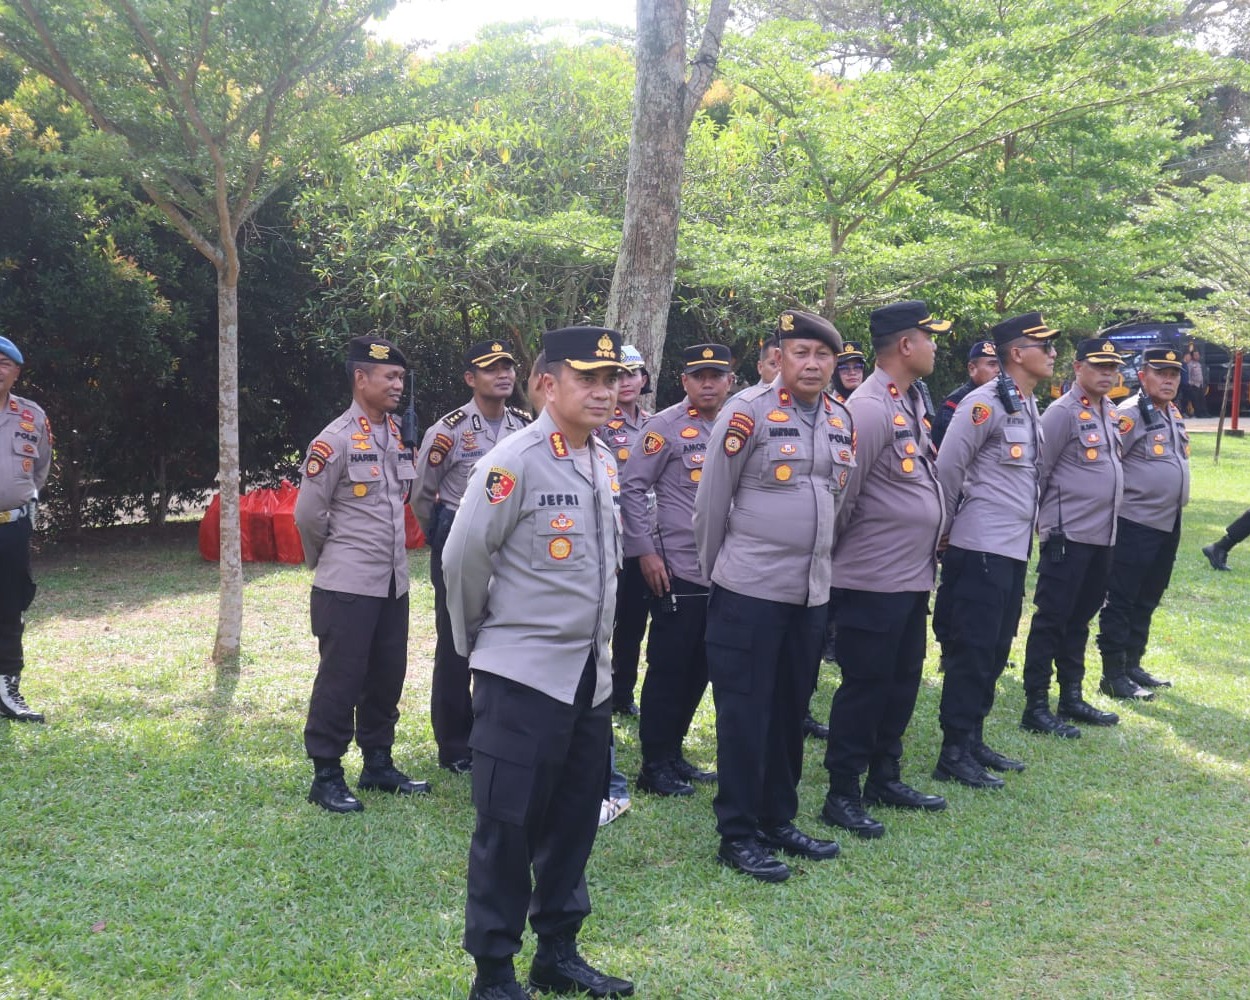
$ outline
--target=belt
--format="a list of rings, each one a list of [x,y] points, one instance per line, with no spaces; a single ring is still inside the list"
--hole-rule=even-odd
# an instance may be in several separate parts
[[[28,504],[10,510],[0,511],[0,524],[5,524],[22,518],[28,516],[29,512]]]

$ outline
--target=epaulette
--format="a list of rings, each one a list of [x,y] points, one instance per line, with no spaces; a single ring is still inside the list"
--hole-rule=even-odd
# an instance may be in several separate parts
[[[529,424],[535,418],[526,411],[517,407],[507,406],[507,411],[522,421],[523,424]]]
[[[463,409],[459,409],[446,415],[441,421],[449,428],[453,428],[466,419],[467,415]]]

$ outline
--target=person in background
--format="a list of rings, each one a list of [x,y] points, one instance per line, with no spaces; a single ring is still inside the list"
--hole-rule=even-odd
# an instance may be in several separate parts
[[[346,367],[352,388],[352,405],[325,428],[309,446],[294,515],[308,565],[314,572],[310,608],[312,631],[318,640],[320,661],[313,686],[304,733],[305,748],[315,767],[308,801],[334,813],[362,811],[365,806],[347,789],[341,759],[354,737],[365,761],[357,788],[404,794],[428,794],[428,783],[411,779],[393,765],[392,750],[407,662],[409,623],[409,575],[404,512],[416,475],[413,452],[401,442],[399,429],[392,417],[403,395],[406,358],[390,340],[365,336],[350,340]]]
[[[1186,356],[1185,367],[1187,378],[1185,389],[1184,403],[1192,409],[1194,418],[1204,418],[1208,415],[1205,403],[1205,375],[1200,353],[1196,347],[1190,350]]]
[[[948,426],[960,402],[974,389],[997,377],[999,370],[999,363],[994,342],[990,340],[981,340],[974,343],[969,351],[967,365],[968,380],[944,398],[933,421],[932,435],[935,445],[940,446]]]
[[[1250,536],[1250,508],[1227,527],[1224,535],[1220,540],[1203,547],[1202,551],[1213,569],[1221,571],[1228,571],[1227,557],[1232,548]]]
[[[757,361],[757,372],[759,376],[759,385],[770,384],[776,379],[780,369],[780,347],[776,338],[771,335],[761,342],[759,357]]]
[[[831,390],[840,401],[845,401],[863,383],[866,372],[866,357],[857,343],[846,341],[836,360],[834,375],[831,384]]]
[[[12,392],[22,371],[24,356],[13,341],[0,335],[0,434],[12,443],[5,451],[0,479],[0,716],[19,722],[44,723],[45,715],[31,709],[19,689],[25,666],[23,644],[24,614],[32,602],[37,588],[31,574],[30,542],[34,534],[37,498],[49,477],[54,439],[46,414],[36,403]]]

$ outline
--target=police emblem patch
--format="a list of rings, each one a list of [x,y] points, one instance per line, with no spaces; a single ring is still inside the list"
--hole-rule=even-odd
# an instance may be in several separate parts
[[[662,435],[652,431],[646,434],[643,441],[643,453],[648,456],[654,455],[660,451],[664,446],[665,440]]]
[[[319,457],[313,456],[308,459],[306,470],[306,475],[311,478],[316,476],[324,470],[324,461]]]
[[[616,456],[619,461],[624,462],[629,458],[630,452],[628,448],[623,447],[617,450]]]
[[[909,457],[902,460],[901,465],[901,469],[903,473],[908,474],[913,473],[915,466],[914,459]]]
[[[696,483],[700,482],[702,473],[702,469],[693,469],[690,473],[690,480]]]
[[[1134,427],[1134,421],[1128,415],[1123,415],[1119,417],[1118,425],[1118,429],[1121,434],[1126,434]]]
[[[353,486],[353,494],[357,497],[362,497],[366,496],[368,492],[368,485],[363,483],[358,483]]]
[[[732,456],[737,454],[741,449],[746,439],[736,431],[730,430],[725,437],[723,448],[726,455]]]
[[[986,404],[978,402],[974,404],[971,410],[971,419],[973,424],[979,426],[988,420],[991,415],[991,410]]]
[[[786,482],[792,478],[793,470],[789,465],[783,464],[776,467],[774,474],[777,481]]]
[[[1023,456],[1023,449],[1021,445],[1016,444],[1011,446],[1010,451],[1011,458],[1019,458]]]
[[[550,521],[550,526],[554,529],[562,532],[570,530],[575,524],[574,520],[570,518],[567,514],[562,512],[556,517]]]
[[[516,486],[516,476],[502,467],[492,467],[486,481],[485,490],[488,501],[492,505],[501,503],[510,496]]]
[[[1086,459],[1090,461],[1096,460],[1098,456],[1098,449],[1090,447],[1086,449],[1085,454]]]
[[[572,540],[562,536],[551,539],[548,545],[548,550],[551,557],[558,561],[562,561],[566,559],[571,555],[573,549]]]

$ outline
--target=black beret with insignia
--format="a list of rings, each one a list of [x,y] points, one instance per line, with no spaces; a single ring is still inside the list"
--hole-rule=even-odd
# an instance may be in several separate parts
[[[816,340],[830,347],[836,354],[841,352],[843,345],[841,336],[833,324],[823,317],[816,314],[799,310],[791,309],[782,312],[778,320],[775,335],[777,341],[796,339]]]
[[[349,364],[356,363],[389,364],[408,368],[406,359],[398,347],[392,341],[372,336],[358,336],[349,341],[347,360]]]

